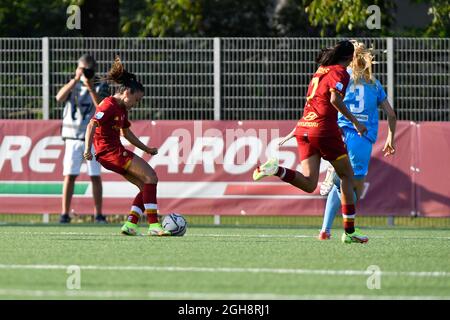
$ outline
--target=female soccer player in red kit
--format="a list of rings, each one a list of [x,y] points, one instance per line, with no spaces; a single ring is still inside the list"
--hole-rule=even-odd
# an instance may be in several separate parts
[[[96,112],[88,125],[86,132],[84,158],[91,161],[93,157],[90,151],[93,142],[96,152],[95,157],[102,166],[121,175],[139,188],[140,192],[136,195],[127,221],[121,229],[124,235],[138,235],[138,223],[140,216],[146,213],[149,224],[148,235],[157,236],[170,236],[170,232],[163,229],[157,218],[157,174],[148,163],[132,152],[125,149],[120,140],[121,135],[133,145],[151,155],[157,154],[157,149],[148,147],[139,140],[130,129],[131,124],[128,120],[128,111],[141,100],[144,94],[144,87],[136,78],[134,74],[127,72],[117,56],[112,67],[105,79],[120,84],[118,91],[112,96],[105,98],[98,106]]]
[[[358,242],[363,243],[368,241],[367,237],[354,228],[355,209],[354,194],[353,171],[348,158],[346,148],[343,142],[337,120],[338,110],[351,121],[360,135],[364,134],[367,130],[365,126],[358,121],[347,108],[343,101],[348,83],[350,78],[346,68],[353,59],[354,47],[350,41],[340,41],[335,46],[323,49],[315,61],[320,65],[309,85],[303,116],[289,135],[282,139],[280,145],[294,136],[297,140],[302,169],[302,173],[280,166],[277,159],[270,159],[254,171],[253,180],[259,180],[265,176],[276,175],[281,179],[307,192],[312,192],[316,189],[318,182],[321,157],[331,162],[341,180],[342,196],[341,200],[345,231],[342,237],[344,243]]]

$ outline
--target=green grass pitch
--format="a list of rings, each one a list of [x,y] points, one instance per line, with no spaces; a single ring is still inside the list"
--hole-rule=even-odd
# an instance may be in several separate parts
[[[195,227],[191,226],[184,237],[127,237],[119,234],[120,225],[95,226],[85,225],[58,226],[54,225],[2,225],[0,229],[0,299],[233,299],[402,299],[450,299],[450,234],[448,229],[375,228],[363,229],[370,238],[370,243],[345,245],[340,242],[340,230],[335,230],[331,241],[319,241],[315,239],[318,229],[304,228]],[[80,289],[68,289],[67,284],[76,286],[75,276],[80,275]],[[80,266],[80,272],[68,273],[67,266]],[[378,266],[380,274],[371,269],[367,271],[369,266]]]

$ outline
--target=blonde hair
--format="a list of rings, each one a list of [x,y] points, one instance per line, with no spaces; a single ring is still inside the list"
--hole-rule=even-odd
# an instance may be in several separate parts
[[[372,66],[375,62],[374,61],[373,48],[366,48],[365,44],[355,40],[351,40],[354,46],[354,53],[352,62],[350,64],[352,71],[351,77],[355,83],[359,83],[360,80],[363,79],[368,83],[375,83],[375,78],[372,72]]]

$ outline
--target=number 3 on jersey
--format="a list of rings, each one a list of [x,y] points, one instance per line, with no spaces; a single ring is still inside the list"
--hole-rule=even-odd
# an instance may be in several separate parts
[[[311,81],[310,86],[312,86],[312,90],[310,95],[306,98],[308,102],[310,100],[311,100],[314,96],[318,86],[319,82],[319,77],[314,77]]]
[[[353,113],[360,113],[364,111],[364,86],[362,85],[356,85],[352,84],[349,89],[350,94],[354,94],[354,97],[355,101],[359,104],[355,105],[356,104],[350,104],[350,111]]]

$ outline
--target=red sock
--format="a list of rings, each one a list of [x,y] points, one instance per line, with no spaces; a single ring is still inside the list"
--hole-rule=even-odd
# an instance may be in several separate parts
[[[280,166],[275,174],[277,176],[282,180],[289,183],[293,181],[295,178],[296,172],[293,170],[283,167]]]
[[[346,233],[352,233],[355,231],[354,226],[354,221],[356,213],[355,212],[355,205],[351,204],[352,205],[342,204],[342,211],[344,227]]]
[[[157,205],[157,201],[156,197],[157,191],[157,184],[146,184],[144,185],[143,196],[143,200],[146,216],[147,214],[148,223],[150,224],[158,222],[157,215],[158,210]]]
[[[143,214],[145,209],[143,201],[142,192],[139,192],[136,196],[132,204],[132,205],[129,216],[128,217],[128,221],[133,222],[131,223],[137,224],[140,218]]]

